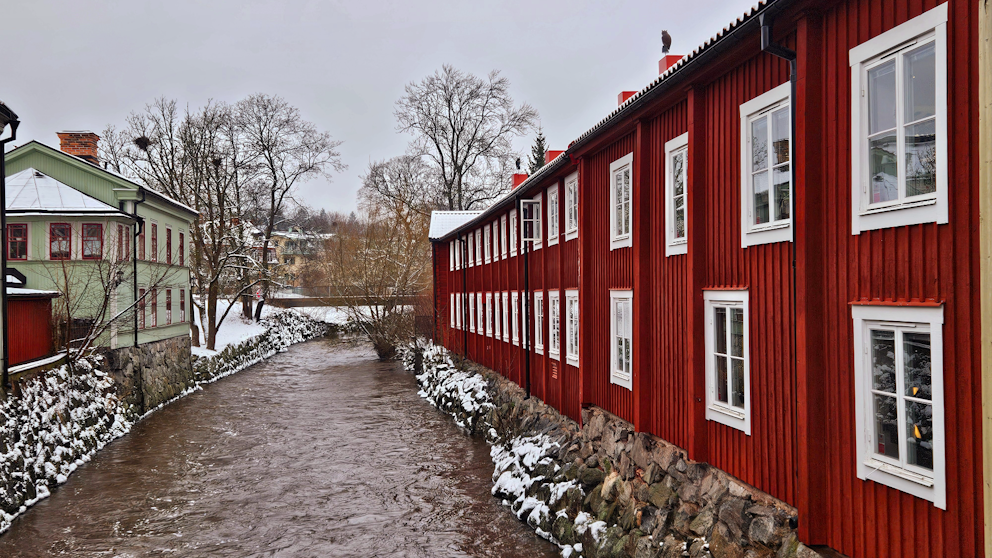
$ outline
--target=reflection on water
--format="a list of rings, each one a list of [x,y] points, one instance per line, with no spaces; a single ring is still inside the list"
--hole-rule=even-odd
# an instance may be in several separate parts
[[[415,380],[395,363],[378,363],[368,348],[331,341],[317,341],[297,346],[249,370],[216,383],[156,413],[137,425],[130,435],[111,444],[0,537],[0,557],[67,556],[228,556],[232,557],[421,556],[556,557],[557,549],[537,536],[490,496],[492,466],[485,442],[465,436],[451,422],[416,396]]]

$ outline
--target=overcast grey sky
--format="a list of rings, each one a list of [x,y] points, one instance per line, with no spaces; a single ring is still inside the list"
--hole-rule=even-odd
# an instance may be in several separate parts
[[[512,0],[507,2],[427,1],[305,1],[241,0],[145,2],[32,0],[5,3],[0,51],[0,98],[19,114],[22,123],[16,144],[34,139],[58,147],[57,131],[87,129],[98,133],[109,123],[121,126],[127,114],[162,95],[196,107],[211,99],[233,102],[256,91],[281,96],[301,110],[303,116],[344,143],[339,150],[348,169],[328,182],[322,180],[303,185],[296,198],[307,204],[332,211],[354,210],[360,179],[369,162],[403,153],[409,138],[396,132],[393,108],[406,83],[420,80],[446,63],[480,76],[497,69],[510,80],[514,101],[529,103],[539,112],[551,149],[561,149],[615,108],[619,91],[641,89],[656,77],[661,50],[660,31],[666,28],[673,36],[673,53],[686,54],[749,9],[755,0],[629,1],[609,2]],[[517,140],[518,149],[528,149],[534,136]]]

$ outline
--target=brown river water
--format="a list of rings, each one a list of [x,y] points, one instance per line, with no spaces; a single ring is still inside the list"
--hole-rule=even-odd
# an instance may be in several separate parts
[[[335,557],[339,556],[456,557],[557,557],[557,547],[539,538],[490,495],[492,466],[486,443],[468,436],[418,396],[415,378],[396,363],[380,363],[365,345],[321,339],[299,345],[245,371],[219,381],[149,416],[79,469],[47,499],[34,506],[0,537],[0,557],[70,556],[75,557]]]

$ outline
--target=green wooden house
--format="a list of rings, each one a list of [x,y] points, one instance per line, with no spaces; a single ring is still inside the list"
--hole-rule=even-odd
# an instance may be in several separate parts
[[[60,132],[61,151],[33,140],[6,153],[7,257],[14,283],[22,276],[25,288],[60,291],[62,303],[53,320],[66,339],[73,340],[89,331],[100,331],[96,345],[113,349],[173,340],[188,353],[191,300],[189,264],[189,231],[198,216],[193,209],[101,167],[97,159],[97,135],[89,132]]]

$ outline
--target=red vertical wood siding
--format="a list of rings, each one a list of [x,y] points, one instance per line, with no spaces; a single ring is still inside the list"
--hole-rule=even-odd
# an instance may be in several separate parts
[[[35,298],[26,299],[10,297],[7,304],[9,315],[8,319],[10,326],[8,337],[10,366],[49,356],[54,354],[51,319],[52,300]]]

